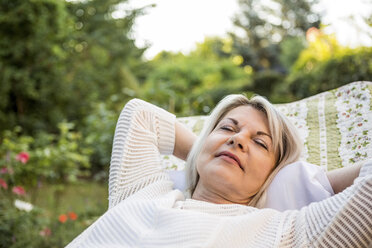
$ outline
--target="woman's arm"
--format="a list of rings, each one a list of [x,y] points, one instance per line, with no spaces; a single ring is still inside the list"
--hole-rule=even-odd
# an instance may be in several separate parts
[[[120,115],[116,126],[110,165],[109,190],[109,204],[110,208],[142,189],[155,182],[163,181],[167,181],[168,177],[161,165],[159,154],[173,154],[175,143],[175,116],[156,106],[138,99],[131,99],[125,106]]]
[[[288,216],[283,218],[283,223],[280,230],[284,230],[281,236],[283,246],[288,247],[361,247],[368,247],[372,239],[372,232],[371,228],[372,224],[371,212],[372,206],[372,170],[372,162],[363,161],[362,163],[330,173],[332,182],[337,184],[341,181],[336,182],[332,180],[339,173],[343,173],[340,177],[350,182],[344,185],[346,189],[335,195],[319,202],[316,202],[302,208],[298,211],[287,211],[281,213]],[[354,173],[360,169],[360,173],[350,188],[346,186],[353,180],[354,176],[346,176],[347,172]]]
[[[192,132],[180,123],[176,121],[175,128],[175,143],[173,155],[183,160],[186,160],[188,154],[191,149],[191,148],[195,141],[197,136]]]
[[[327,172],[327,176],[335,194],[341,192],[348,187],[352,185],[354,180],[358,177],[361,167],[362,163],[357,163],[357,164],[347,167],[345,167],[337,169]]]

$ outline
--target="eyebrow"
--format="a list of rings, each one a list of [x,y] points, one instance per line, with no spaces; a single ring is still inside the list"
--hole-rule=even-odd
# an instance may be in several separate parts
[[[272,137],[268,134],[264,132],[260,131],[259,132],[258,130],[257,135],[261,135],[268,136],[272,141]]]
[[[236,125],[238,125],[238,121],[232,118],[225,118],[231,121]]]
[[[257,135],[266,136],[268,136],[272,141],[272,139],[271,135],[268,134],[262,131],[258,131],[257,134]],[[236,127],[239,123],[236,119],[230,118],[225,118],[233,122],[235,126],[236,124]]]

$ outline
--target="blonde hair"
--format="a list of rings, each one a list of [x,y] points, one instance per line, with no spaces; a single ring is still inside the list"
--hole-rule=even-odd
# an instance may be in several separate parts
[[[252,198],[248,205],[251,206],[260,207],[263,199],[260,200],[268,186],[281,168],[288,164],[297,161],[302,151],[302,142],[298,134],[297,130],[287,118],[282,114],[267,100],[260,96],[255,96],[249,100],[246,96],[239,94],[235,94],[227,96],[219,102],[206,121],[200,135],[193,146],[188,156],[186,163],[186,175],[188,191],[191,197],[199,180],[199,175],[196,168],[196,163],[202,149],[204,143],[207,137],[213,130],[223,117],[231,110],[240,106],[251,106],[265,114],[268,120],[269,128],[272,137],[272,141],[274,152],[277,156],[276,166],[265,181],[260,189]]]

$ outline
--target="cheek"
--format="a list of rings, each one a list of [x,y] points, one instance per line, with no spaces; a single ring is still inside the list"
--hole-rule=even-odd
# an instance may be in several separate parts
[[[219,143],[219,139],[215,136],[217,135],[211,135],[207,137],[196,161],[196,166],[198,173],[200,173],[200,169],[211,160],[214,158],[214,154],[218,151]]]
[[[264,180],[268,177],[275,167],[275,156],[271,154],[269,155],[266,153],[260,151],[259,153],[258,151],[254,154],[256,154],[255,159],[254,157],[256,167],[254,165],[256,172],[257,176],[262,180]]]
[[[217,135],[212,135],[212,134],[208,136],[203,145],[201,150],[200,155],[211,155],[215,153],[218,149],[220,141],[221,142]]]
[[[263,159],[262,175],[265,179],[266,181],[266,179],[271,173],[274,170],[275,166],[275,162],[274,158],[270,157],[267,157],[264,161]]]
[[[210,159],[210,155],[209,146],[205,144],[204,145],[202,148],[196,161],[196,168],[198,173],[200,174],[200,172],[204,164],[205,165]]]

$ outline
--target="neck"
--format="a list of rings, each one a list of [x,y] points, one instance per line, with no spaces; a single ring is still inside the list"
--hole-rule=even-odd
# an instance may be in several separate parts
[[[191,198],[195,200],[204,201],[217,204],[237,204],[246,205],[249,203],[250,199],[249,200],[244,202],[234,201],[229,199],[225,197],[221,194],[212,190],[211,190],[207,187],[206,187],[199,181],[197,185]]]

